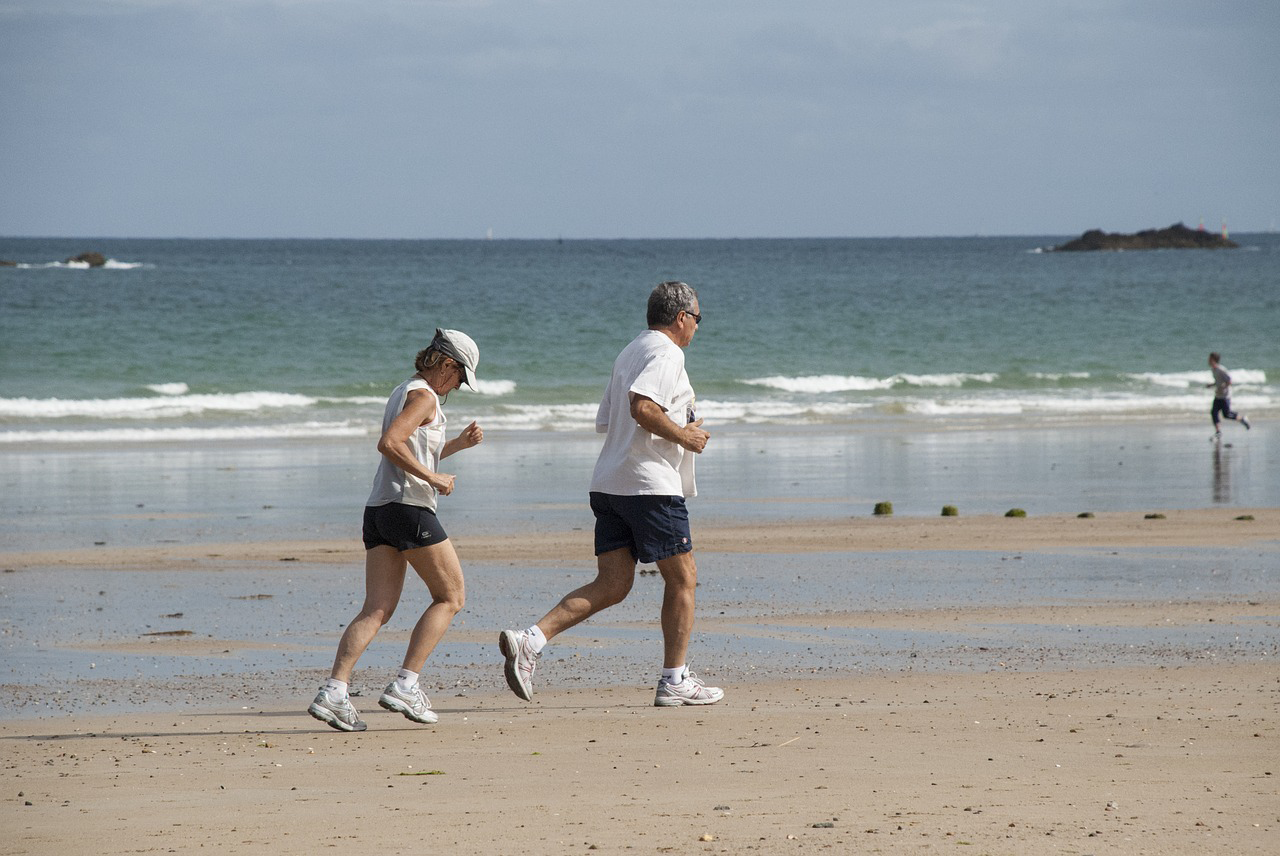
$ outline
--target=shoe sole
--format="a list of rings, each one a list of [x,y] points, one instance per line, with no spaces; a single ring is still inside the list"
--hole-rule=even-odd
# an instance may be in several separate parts
[[[696,706],[713,704],[723,699],[723,696],[716,698],[701,700],[692,700],[680,698],[655,698],[654,707],[680,706]]]
[[[519,671],[517,665],[519,643],[514,632],[507,630],[501,632],[499,638],[499,648],[505,658],[504,671],[507,682],[511,690],[522,700],[531,701],[532,697],[532,686],[526,687],[520,679]]]
[[[309,707],[307,712],[314,718],[338,730],[346,732],[351,732],[364,731],[366,728],[365,723],[361,722],[356,726],[351,726],[338,718],[328,710],[313,705]]]
[[[434,724],[438,721],[438,717],[426,718],[419,718],[408,706],[396,699],[387,696],[379,697],[378,703],[381,707],[389,711],[401,714],[412,721],[422,724]]]

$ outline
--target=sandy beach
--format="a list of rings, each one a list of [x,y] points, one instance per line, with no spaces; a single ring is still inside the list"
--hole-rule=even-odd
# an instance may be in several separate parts
[[[427,729],[373,708],[369,732],[349,736],[318,727],[296,705],[190,714],[76,718],[75,722],[5,723],[6,854],[163,852],[298,853],[332,848],[400,853],[749,852],[1274,854],[1277,831],[1277,670],[1270,665],[1176,665],[1154,670],[1052,671],[1032,674],[898,675],[732,686],[726,702],[709,709],[658,710],[638,688],[542,689],[531,706],[501,694],[436,699],[442,723]]]
[[[785,526],[762,526],[758,524],[698,524],[696,535],[699,553],[794,553],[941,549],[952,551],[1159,546],[1228,547],[1271,542],[1280,538],[1280,517],[1274,509],[1223,508],[1208,510],[1157,511],[1146,513],[1100,513],[1085,517],[1058,514],[1017,518],[997,516],[923,518],[892,516],[788,521]],[[162,570],[211,568],[267,559],[344,564],[363,562],[363,549],[356,541],[328,540],[176,544],[152,547],[98,547],[0,553],[0,561],[9,569],[68,566]],[[509,561],[575,562],[592,553],[591,531],[580,528],[567,532],[467,535],[452,538],[465,561]]]
[[[357,545],[327,540],[81,548],[1,553],[11,665],[4,687],[5,854],[194,852],[291,853],[333,848],[397,853],[750,852],[1179,854],[1273,853],[1280,830],[1280,587],[1280,509],[1216,508],[1140,514],[813,519],[781,533],[747,523],[695,527],[703,584],[693,666],[728,693],[715,707],[668,710],[651,707],[656,581],[641,582],[629,602],[556,640],[539,673],[534,703],[521,703],[505,689],[493,639],[496,629],[525,619],[572,575],[590,572],[588,533],[457,537],[470,582],[470,603],[428,666],[439,725],[418,726],[373,704],[387,665],[397,658],[409,618],[388,627],[361,664],[358,704],[370,727],[359,735],[331,731],[304,714],[356,589]],[[157,583],[141,626],[91,604],[133,579]],[[55,663],[93,657],[96,670],[75,675],[77,692],[47,705],[51,683],[33,650],[58,648]],[[333,625],[311,636],[267,633],[287,612],[323,609]],[[165,624],[164,589],[188,584],[188,612]],[[38,634],[16,616],[38,615],[41,597],[55,602]],[[1009,581],[1036,574],[1065,586],[1018,588]],[[208,624],[189,592],[211,585]],[[913,588],[877,596],[880,577]],[[121,624],[111,632],[97,625],[99,611]],[[773,579],[774,591],[740,592]],[[75,613],[65,630],[54,616]]]

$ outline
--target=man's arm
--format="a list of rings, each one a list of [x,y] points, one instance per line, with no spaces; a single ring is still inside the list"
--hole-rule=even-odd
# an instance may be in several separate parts
[[[630,414],[642,428],[650,433],[677,444],[695,453],[701,453],[705,447],[709,438],[709,433],[701,428],[702,418],[681,427],[667,417],[665,410],[653,400],[645,396],[631,393]]]

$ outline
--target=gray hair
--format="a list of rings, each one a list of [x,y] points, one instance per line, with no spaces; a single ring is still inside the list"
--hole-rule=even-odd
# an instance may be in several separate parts
[[[650,328],[665,327],[674,323],[680,311],[690,311],[697,300],[697,295],[694,289],[684,282],[676,281],[667,281],[657,285],[650,294],[647,309],[647,323]]]

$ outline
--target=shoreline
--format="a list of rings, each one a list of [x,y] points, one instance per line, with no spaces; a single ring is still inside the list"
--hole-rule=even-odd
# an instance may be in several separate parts
[[[1023,507],[1033,520],[1045,515],[1215,508],[1243,510],[1280,507],[1280,446],[1263,424],[1210,444],[1207,429],[1148,421],[1120,424],[1018,426],[1017,422],[991,430],[951,429],[938,425],[868,431],[826,426],[737,426],[715,431],[709,452],[698,460],[699,496],[689,502],[695,525],[761,525],[870,516],[875,503],[891,500],[898,515],[929,518],[947,504],[958,507],[962,520]],[[377,456],[370,439],[335,440],[35,449],[0,448],[0,469],[7,475],[0,514],[6,551],[129,546],[358,538],[360,514]],[[454,538],[579,530],[591,524],[586,490],[599,448],[597,435],[497,432],[478,447],[449,460],[459,488],[440,505],[441,520]]]
[[[1154,509],[1149,512],[1100,512],[1087,519],[1075,514],[1050,514],[1013,518],[997,515],[942,517],[897,516],[789,519],[780,514],[768,527],[713,519],[693,523],[697,554],[744,553],[1021,550],[1114,547],[1229,547],[1280,541],[1280,508],[1234,508]],[[284,561],[317,564],[363,564],[363,546],[353,539],[310,539],[258,540],[120,547],[107,545],[46,550],[0,550],[0,568],[3,572],[60,567],[144,570],[200,570],[247,562]],[[587,528],[577,527],[560,531],[462,534],[452,538],[464,566],[470,561],[580,562],[592,558],[592,537]]]

